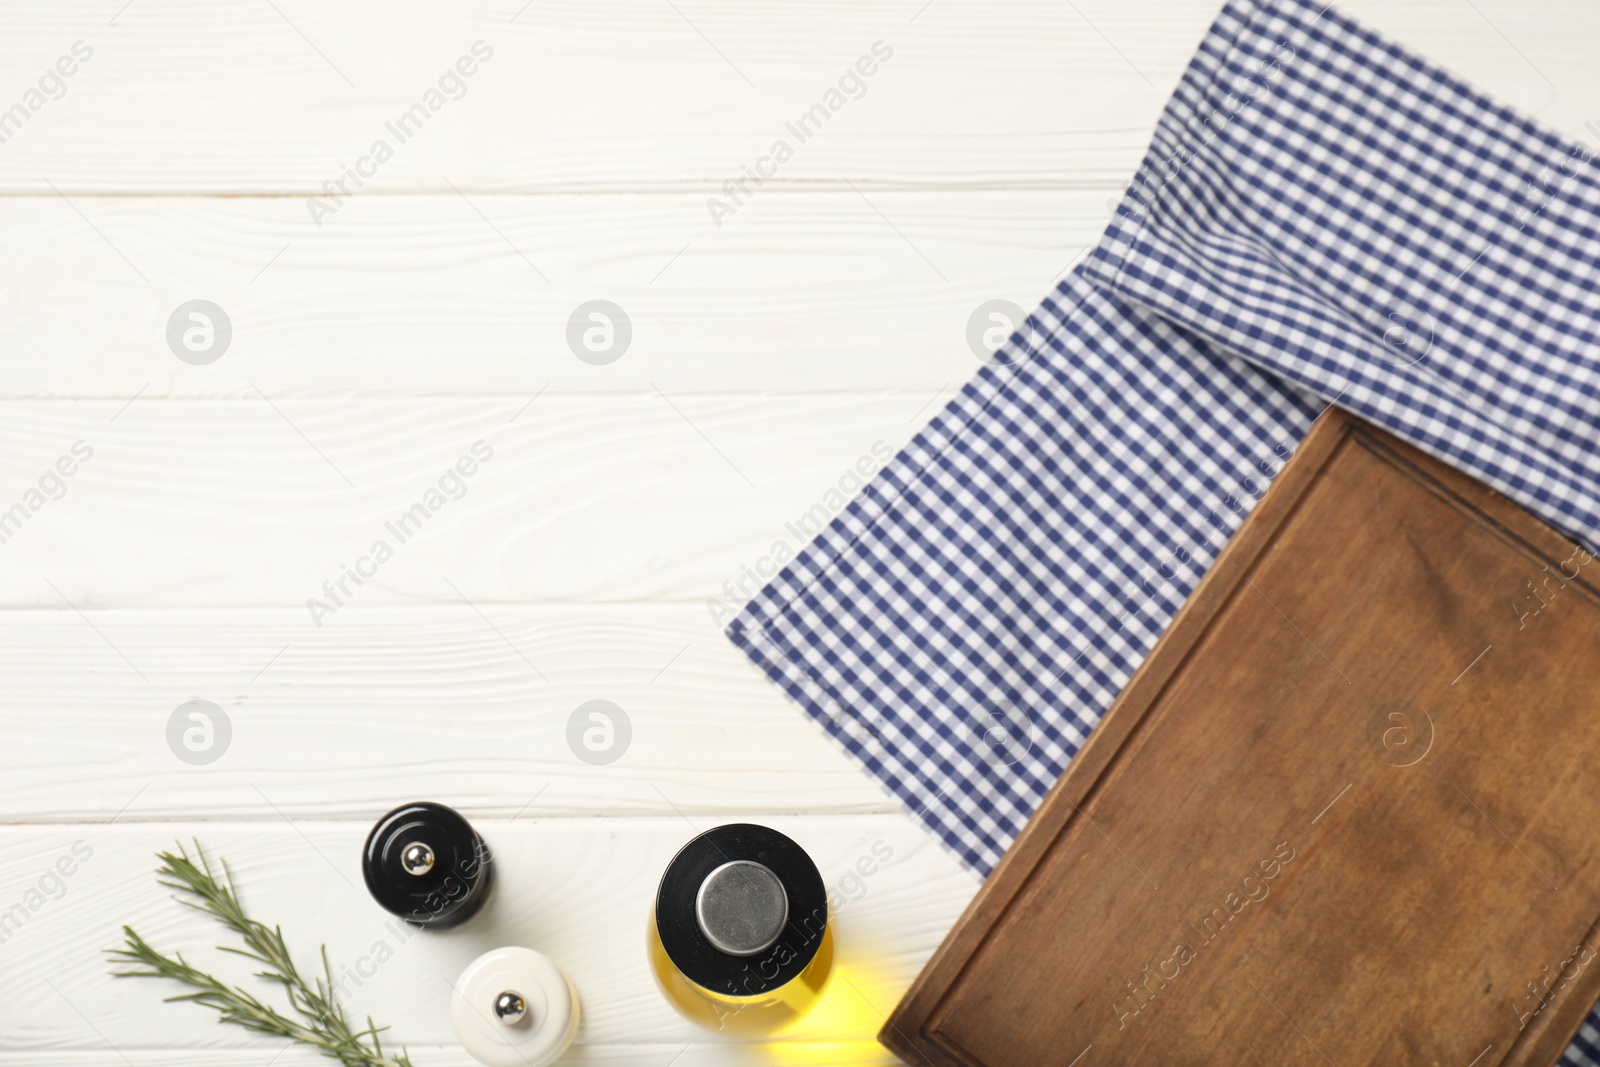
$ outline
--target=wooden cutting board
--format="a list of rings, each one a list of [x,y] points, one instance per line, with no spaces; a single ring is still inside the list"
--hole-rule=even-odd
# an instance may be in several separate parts
[[[909,1062],[944,1065],[1451,1065],[1552,1064],[1600,994],[1600,604],[1591,557],[1499,494],[1350,417],[1331,411],[1313,429],[935,955],[879,1036]]]

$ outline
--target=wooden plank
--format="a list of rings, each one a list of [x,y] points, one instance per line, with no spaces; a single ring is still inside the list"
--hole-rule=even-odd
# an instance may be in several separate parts
[[[351,3],[318,5],[289,0],[263,10],[136,0],[114,22],[41,4],[7,9],[0,55],[19,94],[79,38],[95,50],[59,98],[44,103],[0,153],[0,189],[50,193],[49,184],[80,192],[263,192],[305,199],[385,139],[394,150],[360,193],[475,190],[601,192],[692,187],[703,199],[787,138],[796,151],[769,183],[925,187],[1060,187],[1087,176],[1103,184],[1126,179],[1158,107],[1212,13],[1211,0],[1184,0],[1133,13],[1102,1],[1088,4],[1094,18],[1125,38],[1141,37],[1138,60],[1152,85],[1069,8],[1039,2],[1021,3],[998,18],[989,8],[942,4],[923,13],[905,4],[832,2],[799,8],[708,0],[669,5],[633,0],[603,4],[474,2],[442,8],[410,0],[376,11]],[[479,41],[493,53],[458,90],[451,84],[419,130],[403,141],[389,128]],[[784,127],[820,102],[878,41],[893,52],[858,89],[850,81],[825,126],[804,142]],[[1063,120],[1067,99],[1081,118]]]
[[[32,911],[6,929],[0,984],[0,1047],[14,1063],[45,1052],[205,1048],[230,1051],[277,1049],[282,1043],[217,1024],[209,1011],[159,1002],[171,990],[156,982],[113,980],[100,955],[127,922],[157,945],[222,974],[243,976],[247,971],[218,951],[215,924],[176,905],[154,881],[154,851],[195,835],[230,863],[247,908],[263,920],[281,924],[294,952],[308,959],[325,942],[341,1000],[351,1012],[392,1025],[394,1039],[414,1046],[453,1046],[446,984],[480,953],[505,944],[528,944],[557,960],[577,988],[583,1009],[580,1045],[671,1046],[667,1059],[687,1045],[721,1044],[676,1015],[656,990],[646,964],[644,932],[657,878],[676,849],[710,823],[684,819],[496,820],[466,809],[501,863],[495,895],[475,920],[450,933],[410,933],[391,924],[362,888],[358,860],[368,821],[273,821],[256,824],[73,825],[8,829],[0,838],[0,908],[20,903]],[[838,956],[833,984],[815,1011],[765,1049],[865,1051],[886,1010],[976,888],[970,876],[904,816],[762,818],[810,850],[833,894]],[[79,849],[68,877],[48,881],[38,899],[28,895],[76,844]],[[728,1062],[705,1049],[700,1062]]]
[[[1579,550],[1502,496],[1335,411],[1321,421],[1203,582],[880,1035],[913,1062],[969,1065],[1079,1056],[1087,1067],[1181,1054],[1185,1062],[1421,1062],[1554,1063],[1600,992],[1600,972],[1583,967],[1595,952],[1600,850],[1586,830],[1596,814],[1591,680],[1586,667],[1600,638],[1600,602]],[[1545,582],[1566,561],[1572,573]]]
[[[857,487],[909,439],[944,393],[777,397],[643,393],[598,397],[548,391],[537,398],[448,398],[351,402],[261,396],[229,402],[124,402],[0,403],[0,547],[10,565],[0,570],[0,604],[25,607],[204,606],[245,605],[297,608],[307,637],[336,628],[345,608],[417,603],[694,601],[718,627],[847,503]],[[344,577],[347,567],[366,574],[360,585]]]
[[[1030,312],[1109,220],[1109,192],[874,193],[871,198],[790,190],[767,191],[718,230],[695,195],[426,197],[382,196],[356,201],[318,232],[290,198],[101,198],[69,204],[56,197],[0,198],[0,276],[7,280],[6,314],[0,321],[0,371],[8,397],[256,397],[257,393],[335,396],[497,394],[525,397],[544,387],[590,391],[822,391],[895,389],[925,392],[966,380],[980,365],[967,341],[968,321],[980,304],[1003,298]],[[197,366],[179,360],[167,343],[167,322],[179,305],[197,297],[216,303],[232,322],[232,340],[216,361]],[[600,297],[621,307],[631,326],[631,341],[609,365],[586,363],[568,346],[567,325],[579,306]]]
[[[395,151],[358,194],[464,190],[596,192],[678,188],[709,196],[752,164],[879,39],[896,52],[767,185],[918,188],[1115,186],[1132,174],[1158,112],[1218,7],[1212,0],[1086,0],[1067,6],[1034,0],[1004,6],[833,2],[796,7],[718,0],[682,4],[472,1],[443,8],[411,0],[375,10],[359,4],[195,5],[169,0],[139,0],[112,14],[40,2],[8,5],[0,27],[0,64],[13,73],[3,101],[9,108],[80,39],[95,51],[56,99],[44,99],[0,152],[0,191],[53,194],[49,183],[75,193],[270,193],[304,201],[387,137]],[[1573,43],[1600,34],[1600,12],[1584,0],[1485,3],[1466,15],[1451,1],[1346,0],[1341,6],[1502,97],[1580,136],[1600,90],[1600,74]],[[481,39],[494,52],[405,144],[386,129]]]
[[[536,608],[484,605],[490,624],[469,607],[355,609],[319,634],[298,612],[255,609],[75,613],[69,610],[0,612],[0,735],[0,778],[7,783],[0,814],[6,822],[183,820],[202,812],[212,819],[263,819],[280,810],[298,818],[359,817],[417,794],[446,796],[487,815],[532,818],[685,814],[696,819],[729,812],[893,812],[899,805],[717,634],[700,604]],[[578,708],[592,700],[611,701],[612,735],[591,738],[604,762],[569,733],[571,720],[605,729]],[[177,709],[194,698],[211,701],[228,721],[227,736],[181,713]],[[206,764],[183,760],[166,732],[175,714],[199,755],[216,755]]]

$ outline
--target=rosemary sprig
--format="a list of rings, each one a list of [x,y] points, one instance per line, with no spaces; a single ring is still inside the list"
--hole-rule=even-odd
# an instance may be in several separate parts
[[[220,1022],[236,1024],[252,1031],[280,1036],[315,1048],[344,1067],[413,1067],[404,1052],[391,1058],[385,1055],[379,1036],[380,1030],[368,1016],[365,1029],[354,1029],[334,999],[331,972],[325,946],[321,949],[323,975],[307,982],[296,967],[278,927],[271,928],[247,916],[239,902],[231,874],[222,861],[223,879],[215,877],[200,845],[195,841],[197,864],[180,844],[177,852],[158,852],[162,865],[157,871],[159,883],[177,891],[179,902],[211,916],[242,940],[244,947],[220,946],[221,950],[242,955],[263,966],[255,975],[283,986],[291,1012],[287,1015],[241,988],[226,983],[188,964],[179,953],[168,957],[152,947],[129,926],[123,926],[125,946],[107,951],[112,962],[132,968],[112,971],[116,977],[151,977],[172,979],[190,987],[193,991],[169,996],[165,1001],[190,1001],[216,1009]]]

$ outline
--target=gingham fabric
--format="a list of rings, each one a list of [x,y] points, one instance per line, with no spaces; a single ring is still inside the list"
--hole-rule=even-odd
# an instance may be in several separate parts
[[[1321,401],[1096,288],[1074,273],[986,366],[728,626],[730,638],[976,872],[987,874],[1025,823],[1324,405]]]
[[[1600,523],[1600,451],[1594,447],[1600,420],[1600,182],[1588,148],[1565,141],[1320,4],[1279,2],[1228,7],[1214,27],[1164,114],[1147,159],[1087,267],[1091,280],[1290,381],[1350,408],[1513,497],[1555,525],[1591,540]]]
[[[973,870],[986,875],[1009,845],[1323,407],[1335,402],[1501,490],[1593,550],[1600,537],[1600,188],[1588,149],[1555,136],[1318,2],[1269,0],[1228,5],[1210,31],[1161,120],[1148,155],[1101,242],[967,386],[727,628],[733,642]],[[1600,1012],[1587,1021],[1564,1061],[1600,1067]]]

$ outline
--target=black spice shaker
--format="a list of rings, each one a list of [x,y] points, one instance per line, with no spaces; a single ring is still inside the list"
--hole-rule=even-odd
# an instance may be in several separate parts
[[[442,929],[457,925],[474,915],[485,903],[493,880],[492,856],[486,843],[459,812],[439,803],[416,802],[400,806],[381,818],[369,834],[363,852],[363,874],[370,893],[382,907],[418,927]]]

